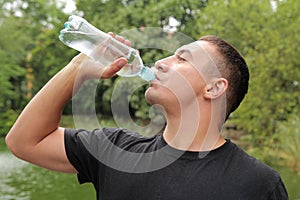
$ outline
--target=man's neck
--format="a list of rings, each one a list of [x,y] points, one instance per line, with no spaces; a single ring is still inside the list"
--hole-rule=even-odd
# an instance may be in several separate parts
[[[201,116],[196,115],[197,112],[190,112],[185,115],[184,114],[179,116],[174,115],[170,116],[171,115],[167,116],[167,125],[164,131],[163,136],[166,142],[171,146],[177,149],[191,151],[209,151],[217,148],[221,146],[225,143],[225,139],[221,135],[221,128],[218,122],[211,118],[208,113]]]
[[[171,132],[169,131],[166,126],[165,132],[164,130],[163,136],[168,145],[172,146],[172,147],[180,150],[189,151],[209,151],[217,148],[221,146],[226,142],[224,138],[219,134],[221,133],[210,133],[204,134],[194,133],[190,134],[190,132],[185,132],[181,133],[174,131],[176,132]]]

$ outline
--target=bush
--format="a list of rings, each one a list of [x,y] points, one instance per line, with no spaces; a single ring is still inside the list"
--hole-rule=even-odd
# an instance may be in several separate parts
[[[298,171],[300,172],[300,127],[299,125],[300,121],[300,117],[295,114],[291,115],[288,121],[280,123],[277,130],[278,130],[276,134],[277,134],[279,142],[279,150],[278,155],[283,161],[283,162],[279,164],[283,165],[288,166],[292,168],[293,170]]]
[[[6,110],[6,111],[1,113],[4,113],[0,115],[0,136],[3,136],[7,134],[14,123],[18,116],[18,113],[16,111],[10,110]]]

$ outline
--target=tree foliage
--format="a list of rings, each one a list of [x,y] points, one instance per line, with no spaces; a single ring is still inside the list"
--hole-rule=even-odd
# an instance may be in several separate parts
[[[0,71],[0,79],[1,83],[0,90],[0,110],[2,114],[0,117],[0,126],[1,134],[6,133],[16,117],[19,110],[23,108],[26,103],[39,88],[42,80],[49,80],[49,70],[43,67],[43,62],[40,62],[33,67],[30,64],[32,58],[33,50],[39,47],[38,38],[41,37],[45,37],[48,32],[52,30],[57,20],[58,13],[63,13],[58,9],[53,1],[34,1],[30,0],[26,1],[16,0],[17,1],[7,0],[1,0],[0,23],[0,62],[1,66]],[[55,52],[54,49],[51,53],[48,49],[44,48],[43,50],[48,52],[49,54]],[[51,38],[46,38],[47,42],[49,42]]]

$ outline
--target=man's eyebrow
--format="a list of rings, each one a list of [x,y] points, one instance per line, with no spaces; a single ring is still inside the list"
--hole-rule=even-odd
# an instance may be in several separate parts
[[[187,54],[192,55],[191,51],[189,49],[182,47],[178,48],[175,52],[175,54],[180,54],[180,55],[184,53],[189,53]]]

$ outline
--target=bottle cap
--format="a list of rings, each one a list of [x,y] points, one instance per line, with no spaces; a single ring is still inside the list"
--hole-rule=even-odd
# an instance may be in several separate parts
[[[150,81],[155,79],[156,78],[154,70],[152,70],[148,67],[143,67],[143,68],[140,73],[139,76],[146,81]]]

